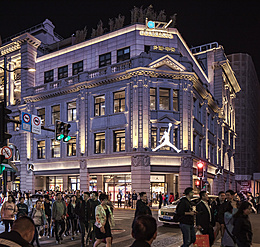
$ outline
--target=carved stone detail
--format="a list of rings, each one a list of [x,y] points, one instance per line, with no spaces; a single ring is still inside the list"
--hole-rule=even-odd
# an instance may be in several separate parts
[[[84,160],[80,160],[80,168],[81,170],[85,170],[87,167],[87,163],[85,159]]]
[[[193,161],[191,157],[183,157],[182,160],[182,165],[180,165],[184,168],[192,168],[193,164]]]
[[[134,167],[141,166],[146,166],[146,167],[150,165],[150,158],[149,156],[139,155],[137,156],[132,156],[132,164]]]

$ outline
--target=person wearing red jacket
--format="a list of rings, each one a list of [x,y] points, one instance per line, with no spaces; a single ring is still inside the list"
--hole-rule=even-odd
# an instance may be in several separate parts
[[[170,193],[169,202],[171,205],[174,200],[174,194],[172,193]]]

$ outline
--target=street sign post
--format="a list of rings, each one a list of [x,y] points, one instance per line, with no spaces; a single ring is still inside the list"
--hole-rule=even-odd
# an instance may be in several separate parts
[[[41,134],[41,118],[35,115],[32,115],[32,123],[31,121],[32,127],[32,133],[37,134]]]
[[[22,130],[24,130],[30,132],[31,132],[31,125],[32,127],[31,121],[32,123],[31,118],[32,120],[31,114],[24,112],[22,112]]]

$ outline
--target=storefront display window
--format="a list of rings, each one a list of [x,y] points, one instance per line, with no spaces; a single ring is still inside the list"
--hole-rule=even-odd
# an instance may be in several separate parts
[[[80,177],[78,176],[74,176],[76,177],[69,177],[69,188],[71,191],[80,190]]]
[[[47,177],[46,179],[46,183],[48,190],[57,191],[63,191],[63,177],[59,177],[53,176],[51,177]]]

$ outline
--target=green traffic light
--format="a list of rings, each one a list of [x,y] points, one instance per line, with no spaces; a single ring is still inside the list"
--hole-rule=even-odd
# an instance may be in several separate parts
[[[63,133],[62,135],[61,133],[58,137],[57,135],[57,140],[62,140],[64,137]]]
[[[71,138],[71,136],[68,136],[64,138],[64,142],[68,142]]]
[[[0,174],[2,174],[5,169],[5,166],[4,165],[0,165]]]

